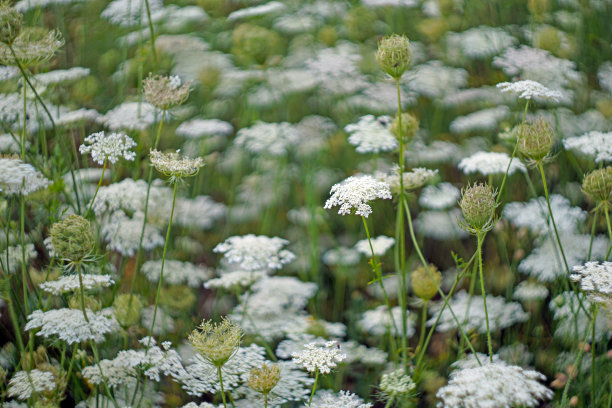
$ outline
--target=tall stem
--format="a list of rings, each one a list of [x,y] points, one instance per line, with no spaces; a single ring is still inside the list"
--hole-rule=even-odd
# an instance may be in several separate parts
[[[609,214],[608,203],[604,204],[604,210],[606,221],[609,239],[610,241],[610,245],[606,255],[605,261],[606,259],[606,262],[610,255],[610,253],[612,249],[612,225],[610,219]]]
[[[587,257],[587,261],[591,261],[592,248],[598,219],[599,211],[599,207],[597,207],[594,214],[590,237],[588,253]]]
[[[218,366],[217,368],[221,391],[222,401],[223,399],[224,408],[227,408],[227,406],[224,389],[222,375],[221,366]]]
[[[313,396],[314,396],[317,385],[319,373],[319,371],[317,368],[315,376],[315,381],[313,385],[312,391],[309,400],[308,407],[310,407],[312,402]]]
[[[483,239],[482,234],[477,234],[478,267],[483,301],[485,314],[487,337],[487,341],[489,354],[489,358],[491,363],[493,362],[493,355],[491,338],[489,322],[487,305],[485,288],[484,284],[484,280],[482,262],[482,247]]]
[[[149,2],[149,0],[145,0],[145,5],[150,33],[151,45],[153,60],[153,66],[154,70],[157,70],[157,55],[155,45],[155,37],[154,28],[152,20]]]
[[[497,195],[496,204],[498,203],[501,198],[505,185],[508,175],[510,167],[514,158],[515,158],[518,147],[518,141],[521,137],[517,137],[517,140],[510,159],[507,166],[499,191]],[[529,104],[529,98],[526,102],[523,114],[523,116],[520,128],[520,133],[522,137],[523,130],[526,120],[526,116]]]
[[[80,297],[80,301],[83,314],[86,322],[90,323],[86,310],[84,300],[84,289],[83,284],[81,267],[80,266],[76,269],[78,269],[79,285]]]
[[[96,190],[88,208],[86,212],[85,211],[85,216],[86,218],[92,209],[93,205],[103,181],[104,176],[107,164],[107,157],[105,157],[103,164],[101,177],[100,177]]]

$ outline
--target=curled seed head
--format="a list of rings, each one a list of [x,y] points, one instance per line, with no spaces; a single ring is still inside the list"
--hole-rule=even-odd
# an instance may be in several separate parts
[[[50,230],[50,237],[54,250],[59,257],[74,262],[78,262],[82,260],[93,251],[95,243],[93,231],[90,224],[86,219],[79,215],[68,215],[67,217],[53,225]]]
[[[595,170],[585,176],[582,185],[582,189],[588,196],[592,200],[597,203],[612,201],[612,166],[607,166],[609,167]]]
[[[277,384],[280,379],[280,371],[278,365],[264,363],[260,368],[254,368],[250,371],[248,383],[253,390],[265,395],[269,393]]]
[[[490,224],[494,217],[496,205],[496,192],[486,183],[478,183],[464,188],[462,192],[462,196],[459,202],[463,215],[469,227],[475,230],[483,230]]]
[[[439,287],[441,279],[441,274],[435,265],[429,264],[427,267],[421,266],[412,271],[411,275],[411,279],[413,290],[416,296],[425,301],[429,301],[437,292],[437,288]]]
[[[554,133],[552,127],[540,117],[534,123],[526,124],[523,129],[519,134],[518,145],[519,152],[530,159],[536,161],[540,161],[546,157],[552,148],[554,143]]]
[[[393,35],[383,38],[379,43],[376,59],[381,69],[395,79],[398,80],[409,67],[412,61],[412,52],[408,38],[402,35],[393,34]]]

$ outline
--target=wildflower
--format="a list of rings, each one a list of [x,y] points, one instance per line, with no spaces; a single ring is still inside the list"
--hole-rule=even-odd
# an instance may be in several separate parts
[[[403,368],[401,368],[382,375],[379,386],[382,394],[388,399],[393,398],[410,396],[416,390],[416,386],[411,377],[407,374]]]
[[[3,1],[0,5],[0,42],[9,45],[11,45],[20,33],[23,25],[23,15],[10,5],[10,1]]]
[[[227,238],[225,241],[217,245],[212,251],[224,254],[224,259],[227,263],[248,271],[261,271],[281,269],[283,265],[288,263],[295,259],[295,255],[290,251],[282,248],[290,242],[278,237],[257,236],[252,234],[242,236],[235,236]]]
[[[575,339],[584,335],[589,327],[591,319],[583,309],[589,310],[592,307],[591,296],[584,297],[579,303],[579,298],[571,291],[567,291],[561,293],[551,300],[548,305],[550,310],[553,314],[555,325],[554,337],[567,344],[575,344]],[[594,339],[597,342],[609,337],[609,315],[606,313],[598,313],[594,325],[595,326]],[[596,295],[595,302],[605,305],[604,298]],[[585,281],[587,287],[594,282],[587,275]],[[601,271],[594,277],[597,279],[605,276],[605,272]],[[582,270],[576,272],[582,275]]]
[[[379,236],[371,239],[371,243],[376,256],[382,256],[395,244],[395,239],[385,236]],[[361,240],[356,243],[355,248],[359,252],[367,256],[371,256],[370,241],[366,240]]]
[[[539,283],[528,281],[522,281],[515,287],[513,295],[513,299],[523,302],[541,301],[545,299],[549,295],[549,291],[545,285]]]
[[[278,366],[273,364],[264,364],[259,368],[252,368],[249,374],[248,384],[251,388],[260,393],[265,395],[267,400],[267,396],[270,392],[278,383],[280,379],[280,370]]]
[[[362,399],[356,395],[348,391],[340,391],[337,395],[330,391],[327,390],[323,390],[317,393],[310,406],[312,408],[371,408],[372,404],[368,403],[364,403]]]
[[[518,151],[534,162],[540,162],[548,155],[554,143],[554,136],[553,131],[550,125],[540,117],[539,117],[536,122],[524,125],[523,131],[519,133],[518,142]]]
[[[579,282],[581,290],[584,291],[592,302],[602,304],[612,315],[612,262],[588,262],[583,265],[574,267],[570,276],[570,279],[575,282]]]
[[[419,197],[419,204],[423,207],[434,210],[443,210],[453,206],[456,203],[460,196],[460,190],[450,183],[443,182],[435,186],[432,185],[424,187]]]
[[[395,150],[398,146],[398,142],[389,129],[391,118],[387,116],[376,117],[372,115],[367,115],[360,118],[357,124],[349,124],[343,129],[350,134],[348,141],[352,145],[356,146],[357,153],[376,153]]]
[[[446,47],[449,54],[452,55],[458,51],[462,57],[481,60],[493,57],[505,49],[515,44],[517,40],[502,28],[496,27],[478,26],[459,33],[449,32],[446,36]]]
[[[101,116],[97,118],[97,122],[115,131],[122,130],[144,130],[151,126],[159,116],[161,112],[151,104],[144,102],[124,102]]]
[[[25,245],[25,251],[22,251],[22,245],[11,246],[5,247],[0,253],[0,259],[2,260],[2,264],[3,268],[6,268],[9,273],[15,273],[20,266],[23,260],[22,257],[23,252],[25,252],[25,260],[26,264],[32,259],[36,258],[37,254],[34,245],[30,243]]]
[[[336,206],[340,206],[338,213],[342,215],[351,214],[353,209],[355,209],[355,214],[360,215],[367,218],[372,211],[371,207],[367,203],[378,198],[383,199],[390,199],[392,198],[389,186],[386,182],[382,182],[375,179],[369,175],[361,175],[359,176],[352,176],[346,179],[342,182],[333,186],[330,191],[331,196],[326,202],[324,208],[330,209]]]
[[[441,274],[435,265],[431,264],[426,267],[421,266],[413,270],[411,274],[411,281],[413,290],[416,296],[426,302],[430,300],[436,294],[440,284],[441,278]]]
[[[394,80],[399,80],[404,73],[409,67],[412,61],[412,52],[408,38],[395,34],[384,38],[379,43],[376,58],[377,61],[382,70],[391,76]]]
[[[2,156],[0,153],[0,192],[7,195],[11,195],[22,194],[26,196],[38,190],[48,187],[52,183],[30,165],[23,162],[15,156]]]
[[[235,355],[239,348],[243,332],[241,328],[229,319],[225,318],[219,323],[214,323],[211,321],[203,321],[200,326],[189,335],[189,340],[197,352],[207,361],[214,366],[219,368],[225,364]]]
[[[75,291],[80,288],[79,279],[79,275],[66,275],[54,281],[49,281],[41,283],[39,286],[43,291],[57,296],[66,293]],[[89,290],[100,287],[109,287],[115,283],[111,276],[109,275],[82,274],[82,285],[84,290]]]
[[[604,168],[595,170],[585,176],[582,185],[582,189],[592,200],[598,204],[609,205],[612,198],[612,165]]]
[[[511,92],[515,94],[520,98],[529,100],[533,98],[541,100],[549,100],[555,102],[559,102],[563,95],[558,91],[549,89],[538,82],[531,80],[523,80],[511,83],[507,82],[498,83],[497,88],[501,90],[502,93]]]
[[[194,176],[198,173],[200,168],[204,165],[202,158],[190,159],[186,157],[181,157],[178,150],[175,152],[167,153],[163,153],[156,150],[150,150],[150,160],[154,167],[161,173],[169,177],[170,182],[174,183],[186,177]]]
[[[478,152],[469,157],[462,159],[458,166],[458,167],[465,174],[479,173],[485,175],[504,174],[508,170],[509,175],[516,173],[518,171],[525,172],[526,170],[524,165],[518,161],[513,161],[508,169],[508,164],[510,164],[510,158],[506,153],[490,152]]]
[[[108,135],[104,131],[90,134],[79,148],[80,154],[85,154],[90,153],[94,161],[102,166],[107,160],[111,163],[115,163],[121,158],[130,161],[135,161],[136,153],[130,150],[137,145],[135,141],[127,135],[120,133],[112,133]]]
[[[495,130],[500,122],[510,115],[510,109],[506,106],[499,106],[497,107],[484,109],[467,115],[458,117],[452,121],[449,126],[451,131],[458,134],[472,132],[491,131]]]
[[[190,139],[198,139],[207,136],[213,136],[217,135],[228,136],[233,133],[233,127],[230,123],[217,119],[195,119],[181,123],[177,128],[175,133],[178,135]]]
[[[50,236],[54,251],[59,257],[72,263],[79,263],[87,258],[87,257],[93,250],[95,246],[93,231],[89,222],[81,216],[77,215],[69,215],[61,221],[53,224],[50,230]]]
[[[494,225],[495,209],[497,206],[495,198],[497,194],[487,183],[481,184],[474,184],[463,189],[461,198],[459,205],[466,223],[461,223],[462,228],[469,232],[478,233],[491,229]]]
[[[28,400],[33,394],[50,393],[56,388],[56,380],[52,372],[46,371],[42,371],[38,369],[33,369],[30,371],[20,371],[15,373],[8,384],[8,396],[24,401]]]
[[[144,220],[144,215],[141,211],[136,212],[132,218],[127,217],[124,213],[119,211],[113,214],[108,221],[102,226],[101,235],[108,244],[107,248],[118,252],[124,256],[131,257],[135,255],[139,245],[141,234],[141,230]],[[151,225],[146,224],[142,244],[143,250],[151,250],[164,245],[164,239],[157,228]]]
[[[237,132],[234,144],[241,147],[254,154],[268,154],[272,156],[281,156],[286,155],[288,151],[298,143],[300,139],[300,135],[296,128],[291,124],[286,122],[274,123],[257,122],[250,127],[241,129]]]
[[[567,138],[563,140],[564,147],[569,150],[573,150],[588,156],[595,156],[595,163],[612,162],[612,132],[606,132],[592,131],[586,133],[581,136]]]
[[[149,77],[143,80],[143,95],[146,100],[153,105],[163,110],[178,106],[184,103],[189,96],[190,87],[190,83],[181,84],[181,79],[177,76],[162,76],[149,74]]]
[[[541,402],[553,398],[553,392],[539,382],[546,380],[544,375],[532,370],[526,370],[517,366],[509,366],[502,362],[494,363],[484,362],[482,366],[471,368],[457,369],[451,373],[449,383],[438,391],[436,395],[441,401],[437,406],[441,408],[453,408],[502,406],[513,407],[535,407],[540,406]]]
[[[341,362],[346,359],[346,355],[341,353],[336,341],[328,341],[323,344],[315,343],[304,344],[305,349],[298,353],[292,353],[292,357],[295,364],[304,368],[311,373],[319,372],[325,374],[327,374]]]
[[[188,262],[183,262],[175,260],[165,260],[164,273],[164,283],[174,285],[180,285],[185,284],[191,287],[196,288],[200,287],[204,281],[208,280],[211,275],[211,270],[203,266],[199,266]],[[158,282],[161,270],[161,260],[149,260],[142,265],[141,270],[146,277],[151,282]]]
[[[38,27],[28,27],[22,29],[17,37],[13,41],[11,46],[15,54],[11,51],[8,44],[0,43],[0,63],[7,65],[17,65],[17,63],[27,67],[34,66],[46,62],[54,56],[57,50],[63,46],[64,42],[61,33],[57,30],[47,31],[46,29]]]
[[[463,238],[467,236],[467,232],[460,228],[456,220],[461,216],[461,211],[457,208],[453,208],[448,211],[421,211],[415,220],[415,226],[419,232],[425,236],[439,241],[443,241]]]
[[[419,94],[432,99],[440,98],[447,94],[450,94],[467,85],[468,73],[465,69],[445,66],[441,61],[428,61],[427,63],[416,66],[411,72],[411,79],[408,85],[410,89]]]
[[[223,288],[235,292],[241,289],[250,287],[254,283],[263,277],[264,273],[263,272],[247,271],[237,270],[239,271],[234,271],[222,273],[219,278],[210,279],[204,283],[204,287],[208,289],[215,288]]]

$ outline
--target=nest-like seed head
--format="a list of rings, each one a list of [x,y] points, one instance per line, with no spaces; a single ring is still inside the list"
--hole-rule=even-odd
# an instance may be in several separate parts
[[[405,112],[401,116],[401,135],[402,139],[407,140],[412,139],[416,134],[419,128],[419,122],[417,118],[413,115],[409,113]],[[396,115],[391,124],[390,129],[391,133],[399,140],[400,136],[400,125],[399,116]]]
[[[605,168],[595,170],[585,176],[582,185],[583,190],[588,197],[597,203],[608,202],[612,200],[612,165]]]
[[[265,395],[269,393],[277,384],[281,377],[279,368],[277,365],[264,363],[260,368],[254,368],[250,371],[248,383],[253,390]]]
[[[463,215],[469,227],[477,231],[486,229],[491,223],[494,218],[496,205],[496,193],[492,187],[485,183],[478,183],[464,188],[462,192],[462,196],[459,202]]]
[[[199,354],[216,367],[221,367],[238,351],[243,333],[242,328],[229,319],[225,318],[219,323],[215,323],[211,321],[205,321],[189,335],[188,339]]]
[[[95,244],[93,231],[89,222],[83,217],[79,215],[68,215],[67,217],[53,225],[50,230],[50,237],[54,250],[59,257],[72,262],[80,262],[93,251]]]
[[[554,132],[551,126],[541,118],[538,118],[535,122],[525,125],[519,134],[518,145],[518,149],[520,153],[532,160],[538,162],[542,160],[548,155],[552,148],[554,143]]]
[[[395,79],[398,80],[409,67],[412,61],[412,52],[408,38],[406,36],[394,34],[384,38],[379,42],[376,59],[381,69]]]

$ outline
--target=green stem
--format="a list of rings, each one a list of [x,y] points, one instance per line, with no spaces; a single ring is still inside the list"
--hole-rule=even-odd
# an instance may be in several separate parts
[[[157,70],[157,55],[155,45],[155,37],[154,28],[151,15],[149,1],[145,0],[145,5],[150,33],[152,53],[153,57],[153,67],[156,72]]]
[[[27,110],[27,106],[26,101],[27,103],[26,94],[26,87],[24,83],[23,88],[23,120],[21,136],[20,141],[20,147],[21,159],[24,163],[25,161],[25,147],[26,133],[27,129],[26,126]]]
[[[88,324],[90,323],[86,310],[84,300],[84,290],[82,276],[82,272],[81,267],[78,267],[79,286],[80,294],[80,300],[81,306],[83,313],[85,319]]]
[[[610,255],[610,253],[612,249],[612,225],[610,221],[608,205],[607,202],[604,206],[604,210],[606,221],[609,239],[611,243],[609,248],[607,252],[605,260],[606,260],[606,262]]]
[[[591,336],[591,406],[596,406],[596,364],[595,360],[596,356],[596,338],[595,340],[596,332],[596,314],[594,314],[593,319],[592,329]]]
[[[103,181],[104,176],[107,164],[107,157],[105,157],[103,164],[101,177],[100,177],[96,190],[88,208],[86,212],[85,211],[85,216],[86,218],[92,209],[93,205]]]
[[[480,279],[482,296],[483,300],[485,315],[487,335],[487,341],[489,354],[489,358],[491,363],[493,362],[493,355],[491,338],[487,306],[483,272],[482,259],[482,250],[483,238],[481,234],[478,234],[477,238],[478,264],[479,275]]]
[[[224,389],[222,377],[221,365],[217,367],[219,380],[220,382],[221,394],[224,406],[224,408],[227,408],[227,406]]]
[[[310,407],[312,402],[313,396],[314,396],[317,385],[318,378],[319,374],[319,370],[317,368],[315,376],[315,381],[313,385],[313,387],[309,400],[308,407]]]
[[[592,260],[591,259],[592,249],[596,228],[599,214],[599,207],[595,209],[591,231],[589,245],[587,260],[588,261]]]
[[[523,114],[523,118],[521,123],[520,132],[520,136],[518,137],[509,162],[506,169],[499,191],[497,195],[496,204],[498,204],[505,186],[509,171],[512,162],[516,155],[518,147],[518,142],[523,132],[524,127],[526,120],[526,116],[529,104],[529,98],[526,102]]]
[[[427,311],[428,301],[425,301],[422,308],[421,317],[421,324],[419,340],[418,344],[417,349],[420,353],[420,351],[424,344],[426,328],[427,315]]]

